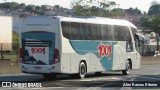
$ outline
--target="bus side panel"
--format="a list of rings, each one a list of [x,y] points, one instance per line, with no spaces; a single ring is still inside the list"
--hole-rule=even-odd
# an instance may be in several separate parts
[[[62,61],[61,62],[61,72],[64,73],[78,73],[79,69],[79,65],[82,60],[85,60],[87,65],[87,72],[90,72],[90,54],[89,53],[85,55],[80,55],[76,53],[62,53],[62,55],[61,60],[64,60]]]
[[[106,72],[108,70],[112,70],[113,61],[114,59],[113,60],[114,44],[115,46],[117,42],[110,42],[94,41],[84,41],[72,40],[70,41],[71,45],[77,54],[78,53],[80,55],[84,55],[88,53],[91,53],[91,68],[95,68],[96,66],[96,69],[98,68],[97,67],[102,65]],[[90,70],[92,71],[96,71],[98,70],[93,69]],[[96,56],[96,58],[93,58],[93,56]],[[96,62],[99,61],[99,63]],[[101,65],[98,64],[101,63]]]
[[[76,53],[73,54],[72,52],[70,62],[70,67],[71,73],[78,73],[79,69],[79,65],[82,60],[84,60],[86,62],[87,68],[87,73],[89,71],[90,63],[90,54],[88,53],[84,55],[80,55]]]
[[[131,59],[132,63],[132,69],[139,69],[140,68],[141,60],[139,53],[136,51],[132,52],[129,52],[125,54],[127,60],[128,58]]]
[[[104,71],[105,71],[105,70],[102,65],[99,59],[100,58],[96,58],[98,57],[92,53],[91,54],[91,61],[90,68],[90,72],[94,72],[97,71],[95,72],[101,71],[99,72]]]
[[[61,72],[64,73],[70,73],[70,60],[71,54],[67,53],[62,53],[61,56]]]
[[[119,42],[115,45],[114,46],[114,54],[113,58],[114,58],[113,62],[113,66],[112,70],[121,70],[125,69],[126,60],[128,59],[125,59],[126,47],[126,42],[125,41],[121,41]]]
[[[62,40],[61,38],[62,42],[62,48],[61,61],[61,72],[64,73],[71,73],[70,68],[71,68],[71,64],[70,66],[71,62],[71,58],[72,54],[75,54],[76,53],[71,46],[69,40],[65,38],[62,36],[61,35]]]

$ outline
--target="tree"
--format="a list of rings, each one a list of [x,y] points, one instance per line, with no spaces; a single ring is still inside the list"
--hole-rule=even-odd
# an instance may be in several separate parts
[[[116,8],[111,11],[111,12],[113,16],[118,18],[121,17],[125,16],[125,14],[121,8]]]
[[[14,2],[6,2],[4,3],[0,3],[0,8],[9,9],[17,9],[19,5],[18,3]]]
[[[9,4],[11,9],[17,9],[19,5],[17,2],[12,2]]]
[[[61,7],[59,5],[55,5],[54,8],[56,11],[60,11]]]
[[[24,3],[20,3],[19,6],[20,9],[25,10],[26,8],[26,4]]]
[[[148,15],[153,15],[160,14],[160,4],[155,4],[157,5],[153,5],[149,8]]]
[[[35,5],[28,5],[26,8],[26,10],[30,12],[34,12],[36,10],[35,6],[36,7]]]
[[[40,6],[36,6],[35,9],[37,11],[39,11],[41,9]]]
[[[11,9],[11,6],[9,4],[11,3],[8,2],[4,2],[6,3],[1,3],[0,6],[0,8],[7,9]]]
[[[147,27],[145,28],[149,28],[155,32],[157,36],[157,51],[159,51],[159,45],[158,47],[159,43],[159,38],[158,40],[160,33],[160,14],[156,15],[154,15],[146,17],[142,19],[142,26]]]
[[[130,7],[130,8],[125,11],[131,16],[135,16],[143,14],[141,12],[137,7],[135,8]]]
[[[112,9],[117,5],[115,2],[111,1],[104,0],[100,1],[96,0],[79,0],[75,2],[72,2],[72,7],[75,11],[76,9],[76,14],[79,16],[93,16],[108,17],[116,17],[122,15],[125,15],[121,13],[123,13],[123,10],[115,9],[117,10]]]
[[[102,9],[109,10],[109,11],[118,4],[114,3],[116,2],[110,1],[103,0],[102,2],[98,2],[100,3],[100,6]]]
[[[151,6],[153,6],[159,4],[159,2],[155,0],[151,2]]]

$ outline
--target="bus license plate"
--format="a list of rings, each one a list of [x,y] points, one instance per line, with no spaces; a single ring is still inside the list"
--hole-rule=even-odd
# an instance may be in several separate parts
[[[41,67],[36,66],[35,69],[37,70],[41,70]]]

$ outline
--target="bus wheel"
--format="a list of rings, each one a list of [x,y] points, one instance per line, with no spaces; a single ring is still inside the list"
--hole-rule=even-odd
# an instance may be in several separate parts
[[[56,77],[56,75],[54,74],[43,74],[43,77],[46,79],[55,79]]]
[[[86,74],[86,69],[87,71],[86,66],[84,62],[81,62],[79,66],[79,70],[78,77],[80,79],[84,79]]]
[[[96,72],[94,73],[98,76],[102,74],[102,72]]]
[[[126,65],[126,69],[124,70],[122,70],[122,74],[124,75],[128,75],[129,74],[130,66],[129,61],[127,61]]]

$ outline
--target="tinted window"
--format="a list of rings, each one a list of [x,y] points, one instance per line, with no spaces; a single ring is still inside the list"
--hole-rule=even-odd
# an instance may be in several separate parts
[[[70,22],[61,22],[62,32],[64,37],[68,39],[71,39],[71,35],[70,26]]]
[[[133,34],[134,38],[135,39],[136,39],[135,34],[137,33],[137,29],[136,29],[132,27],[131,26],[131,30]]]
[[[80,38],[83,40],[91,40],[92,39],[92,35],[91,24],[87,23],[81,23],[81,31],[80,29],[81,33]]]
[[[91,27],[93,40],[102,40],[101,29],[101,25],[99,24],[92,24]]]
[[[131,36],[130,35],[129,28],[125,26],[114,26],[114,40],[117,41],[131,41]]]
[[[132,27],[131,26],[131,30],[133,34],[135,43],[136,50],[139,52],[143,50],[141,50],[144,44],[144,40],[143,37],[140,36],[135,33],[137,33],[137,29],[136,29]]]
[[[106,24],[102,25],[102,39],[105,40],[112,41],[113,39],[113,31],[111,27],[111,25],[104,25]]]
[[[130,32],[129,27],[126,27],[126,31],[125,29],[124,33],[126,36],[126,40],[131,43],[132,41]]]
[[[75,22],[71,22],[71,29],[70,27],[71,31],[71,39],[74,40],[80,40],[80,23]]]

